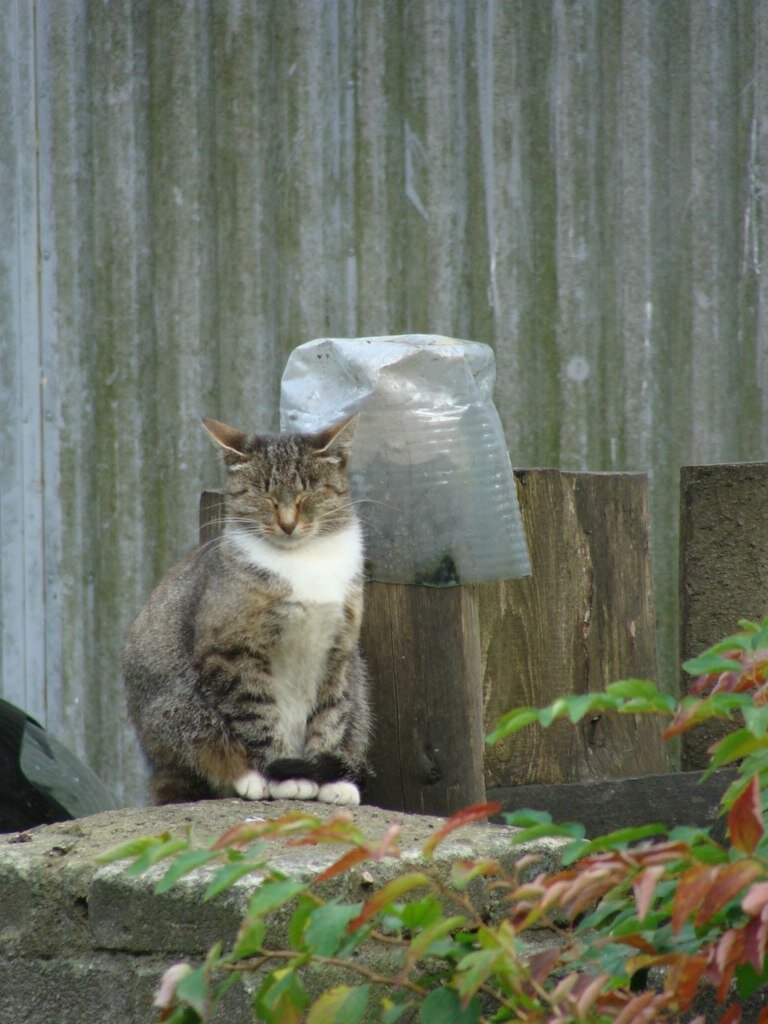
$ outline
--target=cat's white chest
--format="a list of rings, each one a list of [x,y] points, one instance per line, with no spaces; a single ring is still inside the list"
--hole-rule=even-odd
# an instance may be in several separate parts
[[[294,756],[303,756],[307,720],[313,708],[326,671],[329,652],[344,622],[345,607],[352,586],[361,575],[363,552],[360,526],[355,522],[344,530],[324,537],[315,538],[295,548],[278,548],[238,530],[229,534],[250,563],[278,578],[289,587],[289,594],[282,603],[280,636],[271,656],[271,674],[274,684],[280,731],[287,749]]]
[[[243,555],[254,565],[278,577],[290,587],[292,600],[304,604],[345,604],[351,583],[361,574],[363,557],[362,536],[359,524],[355,521],[341,531],[310,539],[303,544],[286,548],[277,547],[262,539],[241,530],[232,530],[229,535]]]
[[[296,757],[303,757],[307,723],[325,675],[329,652],[343,618],[343,608],[337,604],[295,604],[287,606],[281,637],[272,655],[271,672],[275,687],[275,699],[279,713],[279,724],[287,749]]]

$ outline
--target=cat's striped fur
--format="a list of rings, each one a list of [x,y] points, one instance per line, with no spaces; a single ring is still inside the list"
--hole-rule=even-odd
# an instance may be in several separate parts
[[[346,465],[355,424],[354,418],[314,435],[249,436],[216,421],[203,422],[221,449],[227,471],[222,539],[194,550],[166,574],[137,618],[126,642],[123,667],[129,711],[152,770],[150,786],[154,801],[163,803],[238,793],[245,798],[315,798],[334,803],[359,803],[358,781],[364,772],[370,720],[365,672],[358,648],[362,608],[362,538],[348,486]]]

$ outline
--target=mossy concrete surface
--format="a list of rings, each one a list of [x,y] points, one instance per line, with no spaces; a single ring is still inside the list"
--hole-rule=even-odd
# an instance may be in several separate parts
[[[190,875],[164,895],[155,895],[154,886],[164,868],[161,864],[137,879],[127,876],[124,861],[100,866],[96,857],[137,835],[183,834],[189,829],[195,845],[206,845],[230,827],[250,818],[274,818],[299,807],[326,818],[337,810],[320,805],[277,802],[245,804],[235,799],[161,807],[123,809],[0,837],[0,1020],[5,1024],[142,1024],[156,1019],[151,1004],[153,992],[166,966],[181,960],[197,963],[217,940],[230,941],[235,935],[248,894],[259,879],[243,879],[230,891],[207,903],[202,898],[213,868],[202,869]],[[400,823],[401,858],[363,864],[324,885],[323,896],[359,900],[396,874],[411,870],[420,859],[422,846],[444,819],[359,807],[352,812],[365,837],[379,839],[394,820]],[[435,867],[447,874],[454,859],[486,855],[510,864],[532,849],[532,844],[516,847],[511,845],[512,828],[476,823],[451,834],[436,850]],[[310,879],[341,855],[336,845],[293,847],[275,839],[266,850],[270,864],[293,877]],[[229,1024],[252,1020],[248,990],[235,987],[223,1003],[218,1017]],[[284,943],[288,912],[275,916],[265,942]],[[548,840],[533,845],[550,868],[556,862],[560,841]],[[322,989],[338,982],[326,973],[309,980],[311,987]],[[484,906],[490,917],[501,912],[501,904]]]

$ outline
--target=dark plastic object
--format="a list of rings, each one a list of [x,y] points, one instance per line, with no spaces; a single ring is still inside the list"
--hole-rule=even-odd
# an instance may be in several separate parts
[[[7,701],[0,700],[0,833],[20,831],[38,825],[71,819],[114,808],[118,805],[110,793],[93,772],[27,714]]]

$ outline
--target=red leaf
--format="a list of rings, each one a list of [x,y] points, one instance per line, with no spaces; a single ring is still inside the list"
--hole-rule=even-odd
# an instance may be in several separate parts
[[[672,927],[675,934],[679,933],[691,914],[701,903],[715,870],[705,865],[697,865],[684,873],[681,877],[674,897],[672,919]]]
[[[739,851],[750,854],[754,851],[764,833],[759,776],[754,774],[747,787],[734,802],[728,816],[728,829],[732,844]]]
[[[308,815],[300,811],[292,811],[276,819],[264,819],[253,822],[244,822],[228,829],[220,836],[212,848],[218,850],[225,849],[229,847],[244,848],[258,838],[289,835],[291,833],[322,825],[321,820],[316,817]]]
[[[726,1000],[737,964],[741,961],[741,955],[744,949],[744,934],[742,930],[728,929],[721,937],[717,944],[715,951],[715,975],[719,972],[719,982],[716,994],[717,1001],[722,1004]],[[718,980],[715,976],[712,980]]]
[[[423,848],[424,855],[429,857],[435,848],[453,831],[466,825],[486,818],[496,813],[501,809],[501,804],[494,802],[473,805],[458,812],[451,816],[440,829],[433,834]]]
[[[761,1009],[760,1013],[758,1017],[757,1024],[768,1024],[768,1006]]]
[[[332,864],[319,875],[316,880],[318,882],[326,881],[343,873],[362,861],[369,859],[370,855],[366,846],[355,848],[349,851]]]
[[[756,972],[761,973],[762,971],[768,945],[768,907],[764,907],[760,915],[753,918],[746,926],[744,930],[744,949],[747,960],[754,966]]]
[[[701,905],[694,922],[697,927],[705,924],[744,888],[763,874],[762,866],[754,861],[739,861],[714,867],[710,875],[711,883],[707,888]]]
[[[752,886],[742,901],[742,909],[747,913],[753,916],[761,912],[768,904],[768,880]]]
[[[660,996],[652,990],[648,990],[633,998],[615,1018],[615,1024],[647,1024],[656,1019],[658,1010],[666,1004],[667,998]]]
[[[349,922],[348,929],[350,933],[355,931],[387,906],[406,893],[416,888],[427,886],[430,882],[429,877],[422,873],[413,873],[397,877],[386,884],[371,897],[366,903],[358,916]]]
[[[734,1003],[726,1010],[719,1024],[738,1024],[741,1020],[741,1012],[742,1008],[739,1003]]]
[[[723,934],[717,943],[715,951],[715,959],[717,966],[721,972],[725,973],[733,962],[738,959],[743,949],[744,941],[744,936],[742,930],[728,929]]]
[[[575,1007],[578,1018],[586,1018],[589,1011],[610,980],[610,976],[605,974],[594,977],[587,975],[582,976],[574,991]]]
[[[658,883],[665,873],[664,865],[657,865],[648,868],[640,873],[633,882],[633,889],[639,920],[642,921],[647,915]]]
[[[709,961],[709,957],[705,954],[699,954],[692,956],[686,957],[674,973],[670,972],[668,989],[673,992],[682,1012],[689,1009],[697,992],[699,983]]]
[[[528,964],[529,973],[533,981],[539,984],[543,983],[551,971],[560,960],[561,951],[558,947],[553,947],[545,950],[531,958]]]

